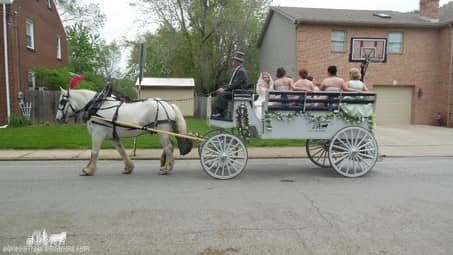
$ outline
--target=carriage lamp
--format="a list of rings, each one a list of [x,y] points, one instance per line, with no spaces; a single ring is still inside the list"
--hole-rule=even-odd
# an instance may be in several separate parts
[[[419,98],[422,97],[424,93],[423,88],[418,88],[417,94]]]

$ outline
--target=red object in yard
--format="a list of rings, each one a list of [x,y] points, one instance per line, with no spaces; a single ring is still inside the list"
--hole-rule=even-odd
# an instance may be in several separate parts
[[[70,84],[70,89],[75,89],[82,79],[83,81],[83,76],[81,75],[76,75],[71,79]]]

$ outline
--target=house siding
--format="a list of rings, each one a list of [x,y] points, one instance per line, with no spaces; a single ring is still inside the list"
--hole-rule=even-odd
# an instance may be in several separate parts
[[[296,36],[295,25],[290,22],[287,18],[278,13],[274,12],[263,39],[260,49],[260,70],[270,72],[274,78],[275,77],[276,69],[280,67],[284,67],[289,75],[295,77],[296,71],[296,55],[294,54],[296,47]]]
[[[360,63],[349,63],[350,43],[351,37],[388,37],[389,32],[402,32],[404,37],[403,54],[388,53],[387,62],[382,64],[370,64],[368,70],[365,81],[370,88],[381,85],[414,86],[412,113],[413,124],[437,124],[432,117],[435,113],[447,114],[448,90],[448,84],[444,82],[444,69],[438,62],[449,62],[439,57],[445,53],[441,52],[446,42],[447,35],[443,34],[437,29],[427,29],[407,28],[403,29],[342,26],[314,25],[306,25],[302,24],[297,27],[297,68],[306,67],[319,83],[327,76],[327,66],[336,65],[339,69],[338,76],[348,79],[348,70],[353,67],[360,67]],[[341,30],[346,32],[346,52],[331,52],[331,34],[332,30]],[[420,98],[416,93],[419,89],[423,89],[423,94]]]
[[[7,15],[8,21],[8,47],[10,78],[10,88],[11,110],[12,114],[19,114],[19,109],[17,96],[19,91],[28,94],[28,71],[36,67],[44,66],[48,68],[55,68],[64,67],[68,65],[67,52],[66,35],[57,11],[54,5],[49,10],[47,1],[38,1],[16,0],[12,5],[8,6],[12,11]],[[1,42],[2,70],[0,72],[0,124],[6,124],[6,102],[3,51],[3,31],[1,31]],[[30,50],[26,48],[25,25],[26,20],[33,20],[34,28],[34,50]],[[56,39],[58,35],[61,39],[61,44],[62,60],[57,60]],[[0,25],[3,30],[3,16]]]

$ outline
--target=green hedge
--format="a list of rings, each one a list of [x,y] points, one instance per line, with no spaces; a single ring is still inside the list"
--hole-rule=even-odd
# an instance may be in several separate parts
[[[30,121],[24,116],[16,115],[11,115],[9,118],[9,122],[8,127],[11,128],[25,127],[30,125]]]

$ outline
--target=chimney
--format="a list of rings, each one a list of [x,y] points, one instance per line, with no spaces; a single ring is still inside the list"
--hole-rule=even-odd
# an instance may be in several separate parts
[[[436,22],[439,21],[439,0],[420,0],[420,16],[425,19]]]

